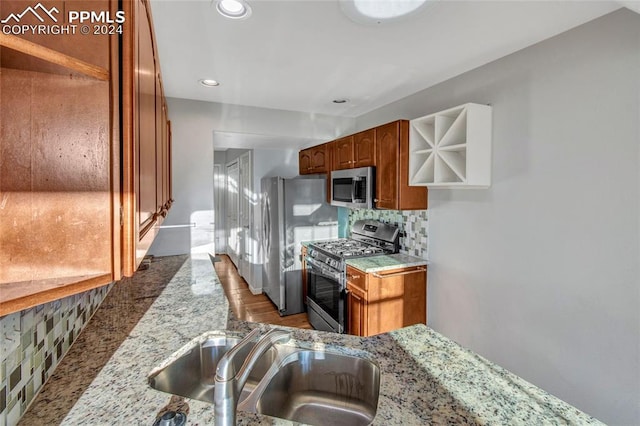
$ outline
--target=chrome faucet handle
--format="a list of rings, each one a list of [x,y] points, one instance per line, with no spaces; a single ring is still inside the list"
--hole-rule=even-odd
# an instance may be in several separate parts
[[[247,380],[252,369],[260,357],[271,347],[276,343],[288,341],[291,337],[291,332],[281,329],[271,329],[261,337],[256,345],[252,349],[247,356],[239,372],[236,376],[239,391],[241,390]]]
[[[259,358],[277,342],[290,339],[291,333],[281,329],[271,329],[261,337],[248,354],[239,372],[236,373],[233,364],[234,358],[240,350],[253,341],[262,332],[257,327],[221,358],[217,367],[215,380],[214,399],[215,426],[231,426],[235,425],[237,405],[239,396],[252,370]]]
[[[255,328],[221,358],[217,365],[216,372],[216,380],[223,381],[228,381],[233,379],[237,373],[235,370],[234,360],[238,352],[251,343],[257,340],[261,332],[261,328]]]

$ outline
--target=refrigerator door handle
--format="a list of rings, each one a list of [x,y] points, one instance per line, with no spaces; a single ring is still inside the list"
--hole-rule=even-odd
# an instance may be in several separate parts
[[[268,258],[270,251],[270,243],[271,223],[269,203],[269,198],[265,195],[262,201],[263,213],[263,246],[264,250],[265,258]]]

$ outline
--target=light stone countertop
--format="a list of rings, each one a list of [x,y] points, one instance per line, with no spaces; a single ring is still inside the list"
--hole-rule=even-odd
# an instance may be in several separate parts
[[[424,259],[406,254],[398,253],[397,254],[385,255],[346,259],[346,264],[367,273],[378,272],[416,266],[424,266],[428,265],[428,261]],[[305,247],[316,241],[305,241],[300,244]]]
[[[77,366],[104,357],[104,364],[91,383],[80,388],[71,377],[57,378],[47,384],[23,419],[22,424],[106,425],[117,424],[152,425],[159,412],[169,403],[171,396],[150,388],[147,384],[147,375],[186,343],[208,331],[225,329],[246,332],[257,325],[236,320],[230,313],[227,300],[208,259],[198,259],[182,256],[155,259],[148,271],[140,271],[131,282],[115,286],[141,285],[134,280],[165,283],[155,301],[137,323],[130,325],[130,331],[114,353],[88,353],[72,349],[62,362]],[[379,404],[373,425],[478,424],[599,424],[602,423],[423,325],[416,325],[380,335],[366,338],[309,330],[292,329],[293,339],[302,343],[346,352],[365,351],[378,363],[381,371]],[[95,344],[113,328],[118,321],[126,323],[127,311],[118,312],[118,308],[129,309],[126,300],[132,290],[121,287],[114,295],[110,294],[79,338],[96,339]],[[212,405],[186,398],[189,409],[187,425],[213,425],[214,415]],[[238,425],[294,425],[288,421],[238,412]],[[76,398],[71,407],[64,407],[64,399]],[[169,277],[166,269],[173,264]],[[176,258],[183,263],[176,268]]]
[[[427,260],[405,254],[398,253],[398,254],[385,255],[348,259],[346,260],[346,264],[367,273],[371,273],[416,266],[424,266],[428,264]]]

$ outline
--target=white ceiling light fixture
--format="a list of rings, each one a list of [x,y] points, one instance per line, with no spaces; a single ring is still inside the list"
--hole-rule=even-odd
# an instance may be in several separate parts
[[[200,79],[199,82],[202,85],[206,87],[215,87],[220,85],[221,84],[217,81],[212,79]]]
[[[227,18],[234,19],[244,19],[248,18],[251,14],[251,7],[243,0],[216,0],[216,8],[219,13],[223,16]]]
[[[339,0],[340,7],[345,15],[356,23],[367,24],[380,24],[395,21],[416,13],[436,1],[434,0]]]

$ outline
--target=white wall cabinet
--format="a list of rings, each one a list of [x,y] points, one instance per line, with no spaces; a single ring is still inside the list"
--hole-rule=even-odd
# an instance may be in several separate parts
[[[413,186],[422,186],[446,188],[488,188],[491,183],[491,163],[492,107],[485,105],[468,103],[450,109],[415,119],[410,121],[409,160],[409,184]]]

